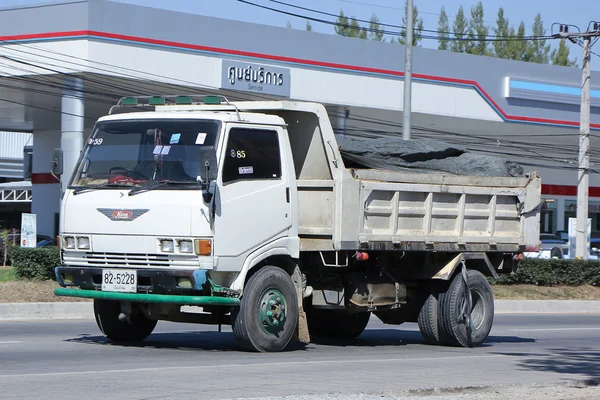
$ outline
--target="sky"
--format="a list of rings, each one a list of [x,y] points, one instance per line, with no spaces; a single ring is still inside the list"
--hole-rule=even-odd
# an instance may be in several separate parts
[[[495,25],[498,9],[502,6],[510,24],[517,28],[520,22],[524,21],[529,33],[537,12],[541,13],[548,34],[551,34],[551,26],[553,22],[567,23],[578,26],[583,30],[587,27],[592,15],[597,15],[596,19],[600,21],[600,0],[577,0],[569,2],[557,0],[484,0],[484,20],[490,25]],[[283,27],[289,21],[293,29],[306,29],[306,19],[284,15],[232,0],[112,0],[120,2],[172,10]],[[343,10],[346,15],[354,16],[358,19],[369,20],[374,13],[382,23],[401,25],[405,6],[403,0],[280,0],[284,2],[308,8],[335,14]],[[458,8],[462,5],[468,17],[471,7],[478,2],[474,0],[413,0],[423,20],[425,29],[437,29],[439,15],[442,5],[446,9],[451,25]],[[269,0],[247,0],[255,3],[296,13],[334,21],[334,18],[287,7]],[[0,0],[0,6],[10,6],[51,2],[48,0]],[[312,29],[316,32],[334,34],[333,26],[311,21]],[[571,56],[580,60],[582,49],[578,46],[570,44]],[[437,40],[423,40],[422,47],[437,48]],[[600,71],[600,57],[596,57],[597,62],[592,61],[592,68]],[[599,54],[600,49],[593,49]]]

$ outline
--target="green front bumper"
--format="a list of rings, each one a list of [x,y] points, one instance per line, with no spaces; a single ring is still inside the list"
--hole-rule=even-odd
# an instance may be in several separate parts
[[[228,297],[206,296],[173,295],[159,294],[131,293],[110,292],[106,292],[95,290],[88,290],[64,288],[55,288],[54,295],[61,296],[98,299],[121,301],[128,301],[144,303],[164,303],[186,305],[190,305],[205,306],[209,305],[218,306],[227,306],[232,307],[239,306],[240,302],[239,298]]]

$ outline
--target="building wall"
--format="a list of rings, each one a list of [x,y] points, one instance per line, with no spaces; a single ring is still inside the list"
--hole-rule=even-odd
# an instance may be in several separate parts
[[[31,212],[36,214],[37,226],[38,233],[53,236],[57,233],[57,227],[55,223],[55,215],[59,213],[60,199],[60,186],[59,182],[53,183],[53,178],[49,176],[50,168],[50,162],[52,158],[52,149],[60,147],[60,131],[34,131],[35,138],[33,156],[32,195],[32,203]]]

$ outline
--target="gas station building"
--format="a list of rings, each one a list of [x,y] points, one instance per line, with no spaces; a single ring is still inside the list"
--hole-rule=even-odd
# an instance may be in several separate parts
[[[38,234],[57,234],[61,186],[64,190],[85,142],[96,120],[122,97],[135,95],[218,94],[233,100],[286,99],[324,103],[337,134],[377,137],[402,134],[404,49],[400,44],[371,41],[129,5],[106,0],[76,0],[0,9],[0,200],[0,223],[19,227],[21,212],[36,213]],[[567,229],[565,221],[576,212],[581,73],[579,69],[512,61],[415,47],[413,57],[412,138],[433,138],[522,163],[526,171],[537,170],[543,181],[542,196],[549,200],[542,215],[542,230],[549,233]],[[600,72],[592,73],[592,122],[589,203],[592,231],[600,231],[600,115]],[[50,163],[54,147],[63,149],[65,170],[59,181],[51,174]]]

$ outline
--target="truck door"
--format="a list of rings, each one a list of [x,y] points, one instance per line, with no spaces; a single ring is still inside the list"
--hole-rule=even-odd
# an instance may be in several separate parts
[[[293,223],[290,198],[290,177],[293,173],[293,164],[286,159],[284,149],[289,147],[282,144],[287,140],[281,127],[253,127],[232,125],[227,130],[221,154],[221,173],[217,183],[219,188],[215,201],[215,213],[213,254],[219,257],[217,269],[238,271],[247,255],[255,249],[280,237],[286,237]]]

